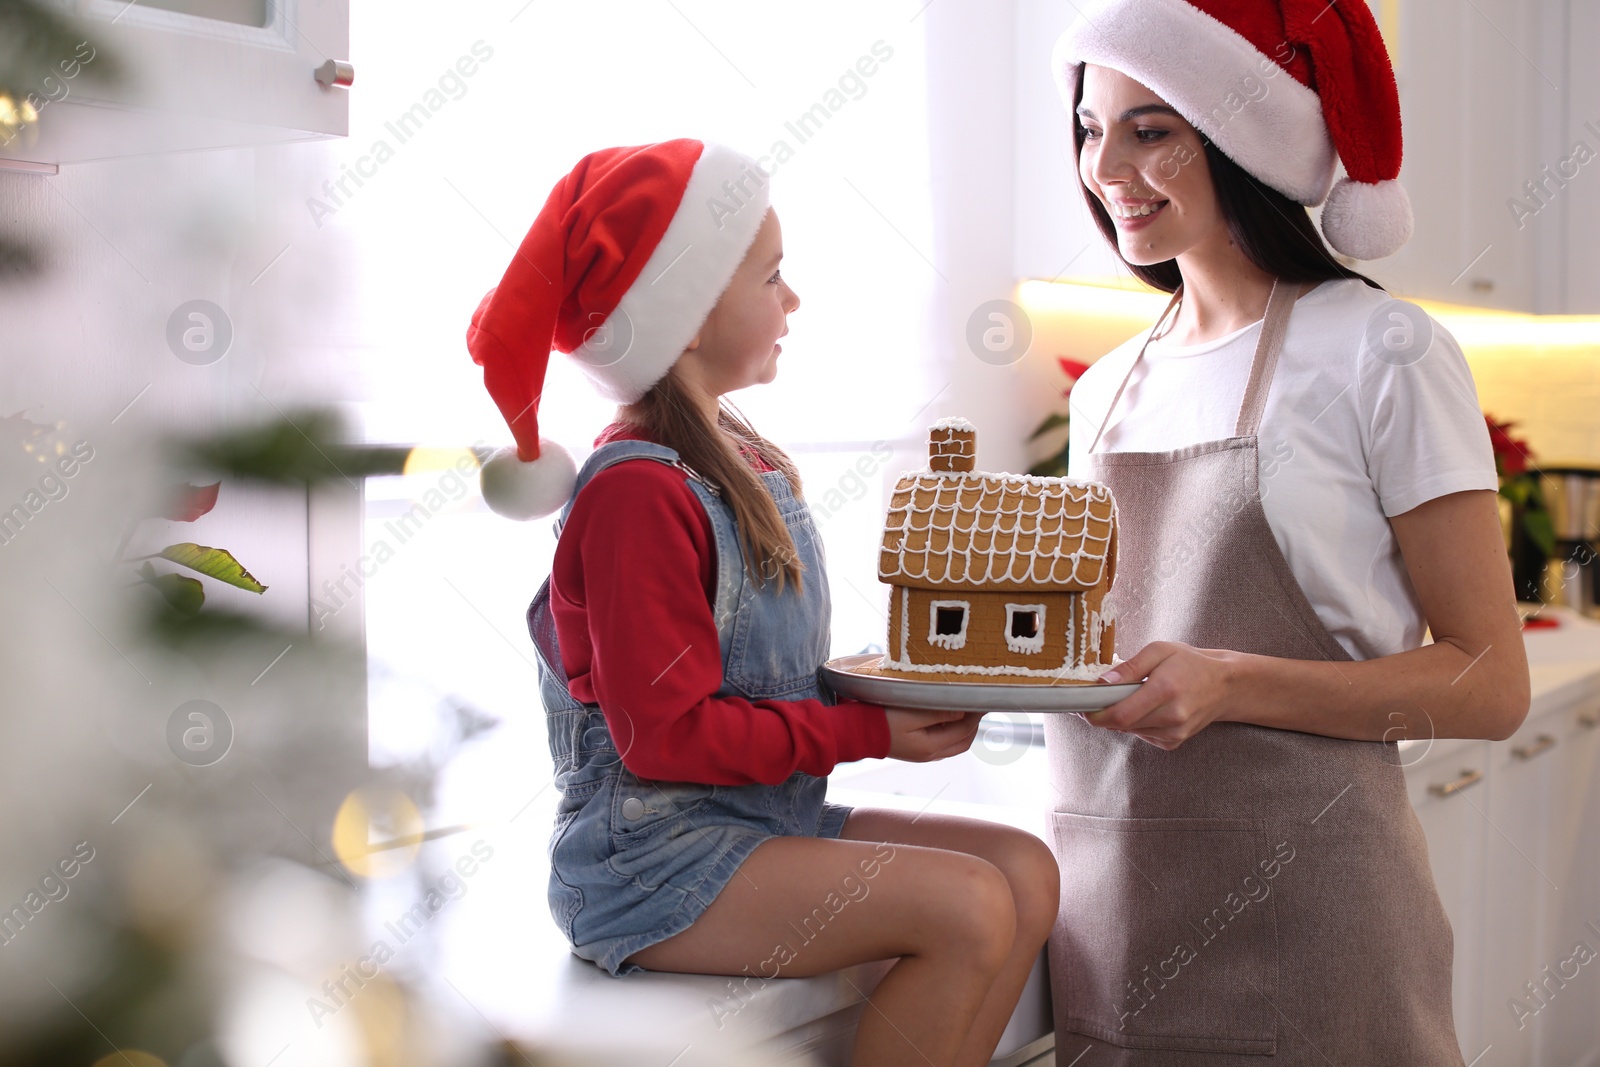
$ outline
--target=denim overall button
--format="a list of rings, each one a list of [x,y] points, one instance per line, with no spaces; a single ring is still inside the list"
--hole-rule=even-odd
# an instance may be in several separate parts
[[[642,801],[636,797],[628,797],[622,803],[621,810],[624,817],[630,820],[638,820],[645,812],[645,807]]]

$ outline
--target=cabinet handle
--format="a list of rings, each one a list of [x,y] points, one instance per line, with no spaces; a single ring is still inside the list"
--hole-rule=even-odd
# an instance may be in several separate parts
[[[315,79],[321,84],[328,87],[338,86],[347,88],[353,84],[354,78],[354,69],[352,64],[347,61],[342,61],[329,59],[314,72]]]
[[[1600,726],[1600,713],[1594,712],[1580,713],[1577,717],[1578,724],[1587,729],[1594,729]]]
[[[1556,738],[1548,734],[1540,734],[1534,744],[1514,747],[1512,751],[1513,756],[1520,760],[1530,760],[1554,748],[1558,743]]]
[[[1484,776],[1482,771],[1471,769],[1464,769],[1459,778],[1451,782],[1439,784],[1431,784],[1428,788],[1431,794],[1441,797],[1450,797],[1480,782]]]

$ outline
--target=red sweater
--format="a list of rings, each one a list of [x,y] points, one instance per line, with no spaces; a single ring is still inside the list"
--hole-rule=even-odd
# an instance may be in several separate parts
[[[639,778],[717,784],[781,783],[797,770],[824,777],[839,763],[887,755],[890,738],[885,711],[877,705],[849,701],[830,706],[815,699],[784,701],[712,696],[724,682],[721,652],[712,609],[716,588],[716,548],[710,519],[680,470],[653,460],[638,459],[621,462],[596,475],[578,496],[559,539],[553,562],[550,600],[571,696],[580,702],[599,703],[624,765]],[[613,423],[595,442],[643,438],[631,427]]]

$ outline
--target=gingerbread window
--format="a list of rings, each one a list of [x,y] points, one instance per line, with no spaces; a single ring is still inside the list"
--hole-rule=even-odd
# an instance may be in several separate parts
[[[970,603],[962,600],[933,600],[930,605],[930,625],[928,643],[948,650],[961,649],[966,641],[970,611]]]
[[[1045,605],[1041,603],[1024,604],[1006,603],[1005,637],[1008,649],[1015,653],[1037,653],[1042,651],[1044,642],[1044,629]]]

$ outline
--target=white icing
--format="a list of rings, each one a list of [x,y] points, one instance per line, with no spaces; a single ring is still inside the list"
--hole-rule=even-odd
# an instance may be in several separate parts
[[[909,661],[908,645],[909,623],[909,587],[901,587],[901,627],[900,660]]]
[[[1089,627],[1088,650],[1098,660],[1102,647],[1102,641],[1106,624],[1111,621],[1106,613],[1099,611],[1089,611]]]
[[[1086,479],[1025,474],[972,471],[938,471],[925,469],[901,472],[900,479],[902,483],[911,479],[963,479],[1000,480],[1017,485],[1031,485],[1051,488],[1066,487],[1090,490],[1095,501],[1111,500],[1115,516],[1115,501],[1110,496],[1109,489],[1102,483]]]
[[[1109,488],[1096,482],[1076,483],[1083,492],[1070,492],[1073,482],[1033,476],[974,472],[922,472],[907,476],[897,488],[885,522],[885,542],[898,532],[898,546],[880,553],[879,578],[890,583],[899,577],[920,585],[968,584],[991,587],[1006,584],[1044,588],[1065,585],[1088,589],[1103,579],[1110,548],[1112,524],[1092,514],[1093,505],[1110,503]],[[960,493],[976,489],[980,495],[973,506],[961,506]],[[1060,524],[1059,532],[1044,533],[1041,526],[1046,518]],[[957,552],[956,533],[968,534],[965,548]],[[914,534],[921,548],[907,549]],[[1029,487],[1046,488],[1045,492],[1028,491]],[[933,548],[942,539],[944,549]]]
[[[1043,603],[1024,604],[1006,603],[1005,636],[1008,649],[1013,653],[1032,654],[1042,651],[1044,643],[1045,607]],[[1012,616],[1019,611],[1031,611],[1037,614],[1037,623],[1035,635],[1031,637],[1013,636]],[[1071,657],[1066,662],[1067,667],[1071,665]]]
[[[961,600],[933,600],[930,605],[928,643],[949,650],[961,649],[965,646],[971,612],[969,602]],[[957,634],[941,634],[936,632],[938,614],[939,608],[959,608],[961,612],[961,627]]]
[[[906,659],[894,661],[885,656],[881,664],[884,669],[914,673],[946,673],[996,677],[1003,676],[1021,676],[1089,681],[1097,679],[1114,665],[1089,664],[1079,667],[1066,667],[1055,669],[1038,669],[1006,665],[996,666],[984,666],[968,664],[915,664]]]
[[[931,424],[930,430],[976,431],[974,424],[962,417],[944,417]]]

